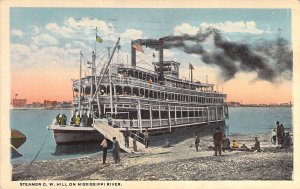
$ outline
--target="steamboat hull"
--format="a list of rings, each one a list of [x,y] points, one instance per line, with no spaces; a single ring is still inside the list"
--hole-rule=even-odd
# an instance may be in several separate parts
[[[100,141],[103,137],[103,135],[93,128],[91,127],[81,127],[67,126],[63,127],[58,125],[50,125],[48,128],[48,129],[53,130],[53,134],[56,144],[79,143],[77,142],[87,142]]]

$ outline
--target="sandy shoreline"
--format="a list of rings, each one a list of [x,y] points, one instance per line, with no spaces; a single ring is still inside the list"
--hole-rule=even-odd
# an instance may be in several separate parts
[[[117,165],[112,163],[112,155],[108,153],[108,164],[102,166],[102,156],[99,154],[79,158],[58,160],[42,161],[34,162],[29,171],[26,171],[20,178],[20,174],[27,167],[28,163],[17,164],[13,165],[13,171],[12,180],[293,180],[293,148],[282,149],[276,145],[270,144],[270,134],[241,134],[229,135],[230,140],[235,139],[241,144],[245,143],[249,148],[254,142],[253,136],[259,136],[263,152],[227,151],[221,156],[213,156],[213,151],[208,148],[213,145],[211,133],[213,131],[209,130],[200,137],[200,151],[196,152],[194,148],[194,141],[193,136],[181,138],[182,140],[175,142],[171,140],[172,147],[168,148],[163,148],[158,145],[150,148],[148,153],[131,154],[121,153],[121,164]]]

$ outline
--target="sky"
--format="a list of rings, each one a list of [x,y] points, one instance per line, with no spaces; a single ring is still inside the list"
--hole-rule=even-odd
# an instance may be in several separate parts
[[[209,27],[218,29],[226,41],[254,45],[261,41],[274,40],[279,36],[291,43],[291,12],[287,9],[152,9],[135,9],[83,8],[10,8],[10,36],[11,70],[11,95],[18,94],[18,98],[27,98],[28,102],[42,101],[46,99],[51,100],[68,101],[72,99],[72,79],[79,79],[79,51],[83,52],[85,62],[90,61],[92,52],[95,48],[95,28],[98,27],[98,34],[105,42],[96,44],[97,58],[101,59],[108,45],[112,47],[117,38],[121,38],[120,47],[115,58],[127,64],[127,56],[130,64],[130,41],[136,39],[156,39],[167,36],[194,35]],[[292,102],[292,80],[281,77],[275,82],[259,79],[255,71],[239,71],[229,80],[222,79],[222,69],[217,65],[204,63],[199,55],[185,53],[179,49],[172,48],[164,51],[165,60],[174,60],[180,62],[180,78],[189,78],[188,67],[190,62],[194,67],[194,79],[203,82],[208,78],[208,82],[216,84],[215,88],[228,94],[227,100],[248,103],[279,103]],[[152,69],[151,62],[157,60],[159,54],[155,50],[144,47],[145,53],[138,53],[138,66]],[[206,43],[209,47],[213,42],[208,39]],[[151,58],[154,52],[156,58]],[[213,46],[209,51],[214,51]]]

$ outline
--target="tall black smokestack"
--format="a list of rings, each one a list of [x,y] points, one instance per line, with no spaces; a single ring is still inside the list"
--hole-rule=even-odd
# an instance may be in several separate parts
[[[159,41],[159,48],[158,46],[159,50],[159,64],[160,74],[159,76],[161,81],[163,81],[164,77],[164,66],[163,57],[163,53],[164,39],[160,38]]]
[[[133,48],[133,41],[131,41],[131,63],[132,67],[136,67],[136,50],[137,49]]]

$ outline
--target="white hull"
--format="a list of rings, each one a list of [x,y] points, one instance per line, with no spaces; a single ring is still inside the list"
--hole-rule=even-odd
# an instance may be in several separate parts
[[[103,136],[97,131],[94,128],[90,127],[79,127],[69,126],[63,127],[55,125],[52,125],[47,128],[54,131],[53,132],[53,133],[56,144],[71,143],[81,142],[85,142],[100,141]]]

